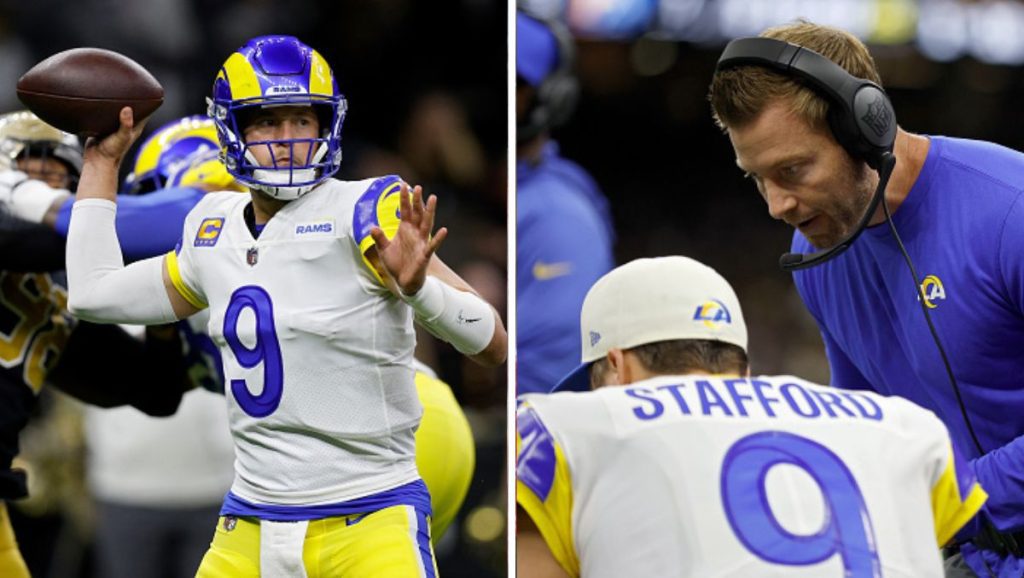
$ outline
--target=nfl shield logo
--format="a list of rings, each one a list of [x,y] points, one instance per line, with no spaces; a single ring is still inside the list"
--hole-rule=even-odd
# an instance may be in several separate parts
[[[247,250],[246,259],[248,265],[253,266],[257,265],[258,257],[258,247],[252,247]]]

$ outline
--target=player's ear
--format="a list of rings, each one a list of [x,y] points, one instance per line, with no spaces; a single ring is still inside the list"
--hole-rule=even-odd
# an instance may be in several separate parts
[[[628,373],[627,365],[625,361],[625,354],[622,349],[612,348],[607,352],[607,361],[609,366],[609,370],[605,372],[605,385],[625,385],[630,383]]]

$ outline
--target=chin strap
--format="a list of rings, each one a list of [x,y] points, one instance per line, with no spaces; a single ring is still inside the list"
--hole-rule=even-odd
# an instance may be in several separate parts
[[[255,182],[250,187],[261,191],[278,200],[294,200],[313,189],[319,184],[317,168],[309,168],[295,169],[290,167],[286,169],[279,169],[257,168],[253,170],[252,177]],[[324,158],[328,150],[327,143],[321,143],[311,161],[314,166]],[[253,166],[259,164],[250,150],[246,150],[245,157]],[[311,183],[311,184],[296,186],[288,184],[296,181]]]
[[[249,188],[258,190],[277,200],[288,201],[294,200],[300,197],[314,188],[317,185],[308,185],[299,187],[283,186],[273,186],[261,184],[252,184]]]

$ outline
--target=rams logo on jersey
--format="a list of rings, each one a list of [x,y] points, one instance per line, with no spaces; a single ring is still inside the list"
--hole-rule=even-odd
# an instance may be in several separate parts
[[[334,221],[329,219],[321,221],[306,223],[296,225],[295,234],[297,236],[301,236],[313,234],[331,234],[334,230]]]
[[[205,246],[211,247],[215,245],[223,228],[225,218],[219,217],[207,218],[202,221],[198,229],[194,242],[194,246],[198,247]]]
[[[356,204],[353,219],[353,230],[361,252],[365,253],[374,243],[369,231],[375,226],[380,228],[388,239],[392,239],[397,232],[400,221],[399,209],[400,205],[400,193],[403,182],[397,175],[390,175],[376,179],[360,197]]]
[[[707,328],[717,329],[720,324],[731,324],[732,320],[731,315],[728,309],[722,302],[713,299],[697,307],[694,315],[693,320],[698,321],[702,321]]]
[[[936,275],[928,275],[923,281],[920,287],[921,295],[918,299],[923,298],[925,305],[929,308],[937,308],[936,300],[946,300],[946,294],[941,280]]]

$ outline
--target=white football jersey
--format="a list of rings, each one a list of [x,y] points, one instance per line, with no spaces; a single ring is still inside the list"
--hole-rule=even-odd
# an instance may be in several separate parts
[[[939,548],[979,510],[986,497],[970,470],[953,449],[944,425],[930,412],[900,398],[829,388],[786,376],[732,378],[717,376],[669,376],[590,392],[523,396],[518,415],[517,501],[535,521],[555,557],[571,575],[589,577],[907,577],[942,577],[943,569]]]
[[[253,503],[292,506],[334,504],[370,495],[417,480],[414,433],[422,412],[414,384],[412,357],[415,340],[412,309],[386,291],[362,255],[372,241],[367,234],[374,224],[392,231],[397,225],[399,178],[386,177],[356,182],[328,181],[279,210],[255,239],[242,216],[251,196],[238,193],[214,193],[205,196],[187,216],[181,245],[166,259],[174,286],[191,304],[209,307],[208,333],[222,353],[229,419],[237,450],[232,494]]]

